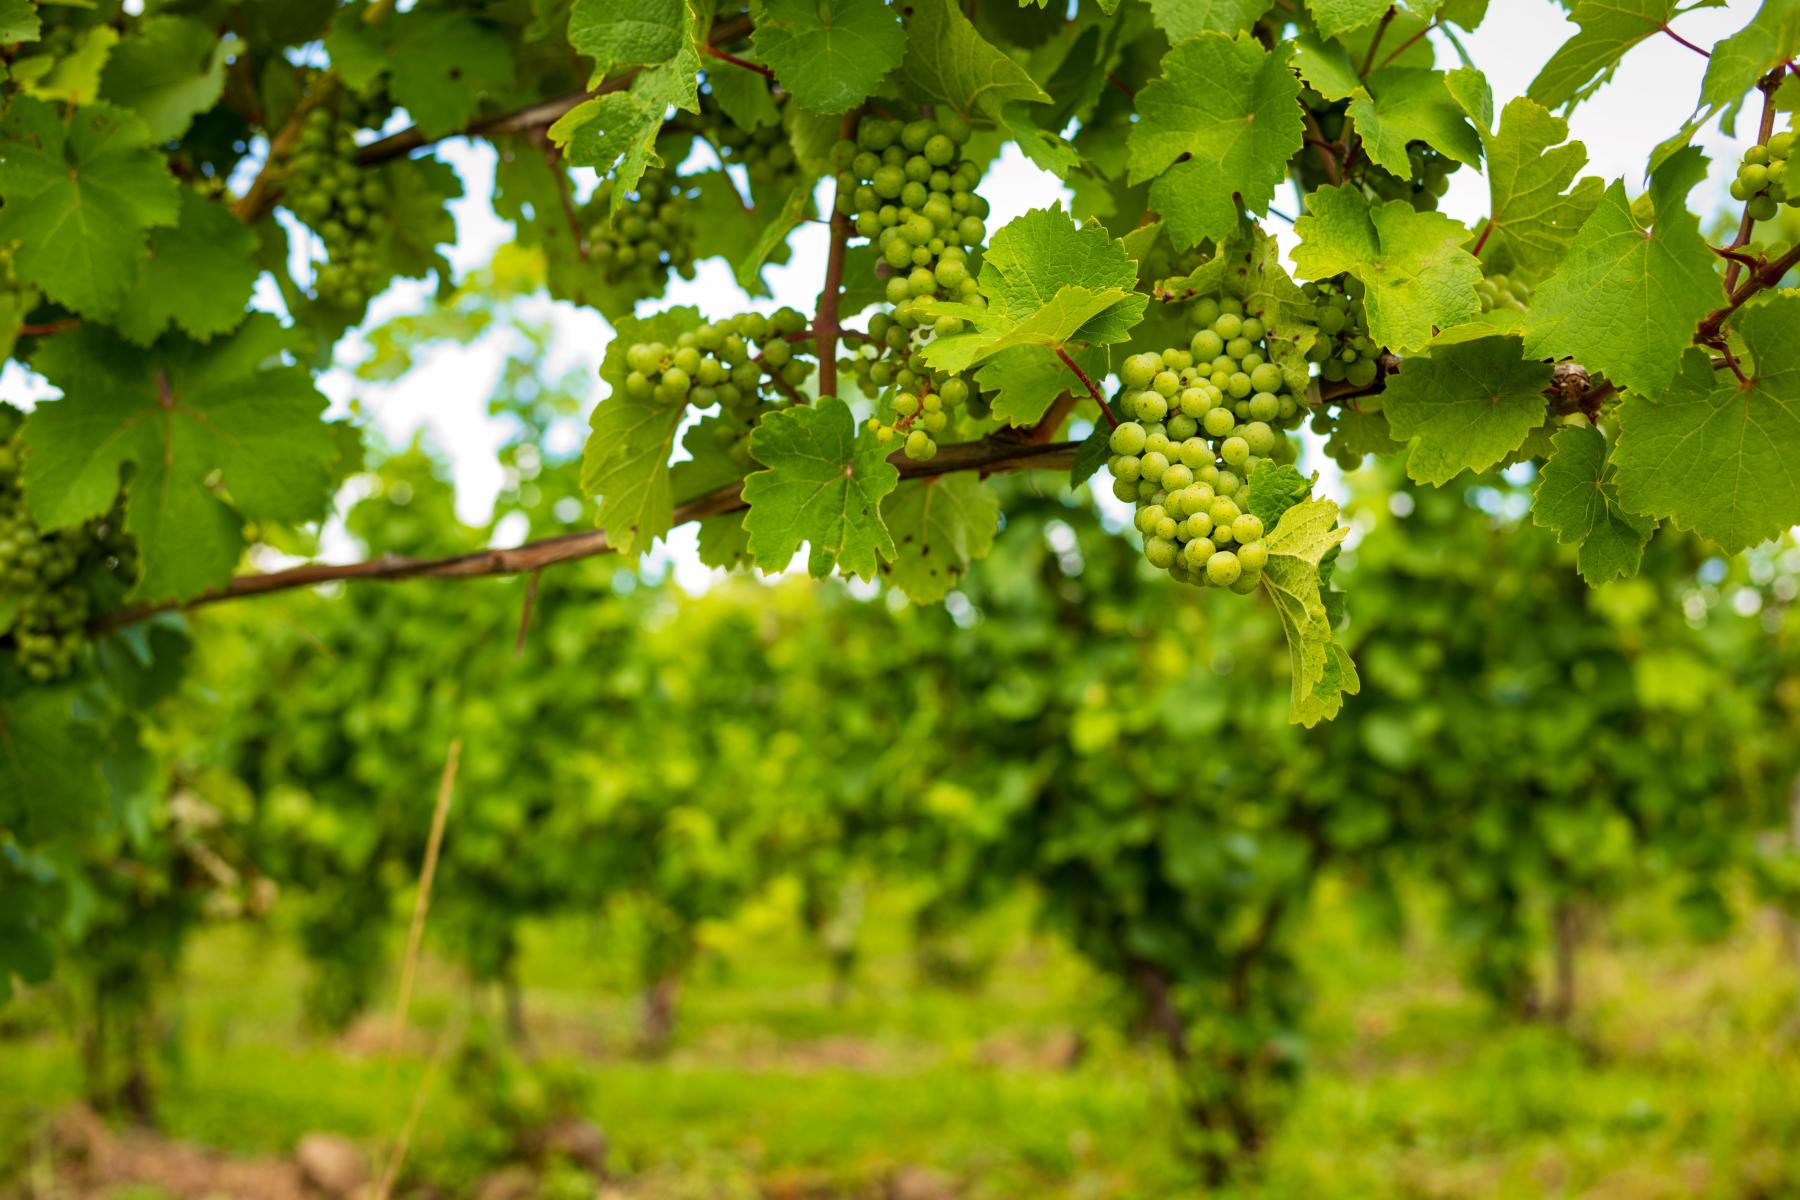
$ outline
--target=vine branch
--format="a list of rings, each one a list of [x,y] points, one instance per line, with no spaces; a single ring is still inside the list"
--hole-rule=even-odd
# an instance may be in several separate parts
[[[848,240],[851,230],[849,219],[838,202],[837,187],[833,187],[833,205],[829,220],[830,239],[824,281],[816,309],[814,324],[816,352],[819,369],[819,395],[838,395],[838,367],[839,311]],[[840,136],[845,139],[853,139],[860,109],[843,115],[840,124]]]
[[[1097,404],[1110,427],[1116,429],[1118,422],[1093,380],[1085,372],[1063,348],[1057,347],[1056,352],[1057,356],[1085,387],[1089,397]]]
[[[1763,106],[1758,137],[1759,144],[1767,143],[1772,134],[1776,115],[1775,95],[1785,74],[1784,68],[1778,68],[1758,81],[1757,88],[1763,92]],[[1755,222],[1747,200],[1735,240],[1725,249],[1735,251],[1750,243]],[[1740,263],[1732,261],[1727,267],[1723,286],[1728,297],[1732,295],[1737,283]]]
[[[439,558],[406,558],[388,555],[349,564],[307,564],[283,570],[242,575],[223,587],[186,601],[137,604],[111,612],[91,627],[96,637],[164,612],[193,609],[216,603],[336,582],[361,581],[393,582],[419,578],[462,579],[532,573],[557,564],[609,554],[617,549],[600,530],[592,530],[554,536],[522,545]],[[934,459],[922,462],[907,459],[900,450],[890,458],[903,478],[929,477],[972,470],[984,475],[1034,470],[1066,470],[1072,465],[1079,442],[1036,444],[986,438],[981,441],[943,445]],[[747,508],[739,480],[678,505],[674,510],[672,527]]]

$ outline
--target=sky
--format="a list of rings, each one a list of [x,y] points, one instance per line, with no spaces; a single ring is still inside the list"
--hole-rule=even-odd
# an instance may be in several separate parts
[[[459,513],[470,522],[486,521],[503,480],[496,453],[510,427],[487,415],[486,406],[510,343],[503,329],[467,345],[445,345],[426,354],[417,369],[391,384],[363,384],[342,365],[324,373],[319,384],[340,414],[354,398],[383,442],[402,445],[420,431],[450,460],[457,488]],[[1632,50],[1612,81],[1574,111],[1570,137],[1586,145],[1590,172],[1639,189],[1650,150],[1687,120],[1697,100],[1705,59],[1669,38],[1655,37]],[[1488,75],[1499,107],[1522,92],[1554,50],[1576,30],[1553,0],[1491,0],[1488,17],[1476,32],[1458,35],[1473,61]],[[641,306],[640,312],[689,303],[712,319],[754,307],[766,311],[785,304],[810,313],[817,298],[826,252],[825,226],[807,223],[795,231],[791,261],[765,271],[773,297],[753,302],[736,286],[722,261],[705,261],[692,281],[673,280],[665,299]],[[513,232],[490,208],[495,153],[486,143],[452,138],[436,149],[464,177],[465,198],[453,204],[458,238],[446,254],[458,275],[484,265]],[[597,370],[612,330],[596,312],[545,299],[528,313],[549,320],[557,333],[545,373],[583,366],[596,380],[590,404],[601,399]],[[1008,147],[979,188],[991,205],[990,231],[1025,211],[1068,200],[1062,184]],[[1693,199],[1703,213],[1725,202],[1727,185],[1755,123],[1744,120],[1735,139],[1710,126],[1696,139],[1713,161],[1708,181]],[[1671,23],[1687,39],[1705,47],[1744,26],[1756,10],[1756,0],[1730,0],[1724,7],[1687,12]],[[696,556],[693,526],[675,530],[646,565],[672,569],[677,583],[691,590],[704,588],[713,576]],[[1486,183],[1466,168],[1454,174],[1440,210],[1474,226],[1488,215]],[[373,303],[367,326],[424,306],[429,285],[403,281]],[[0,377],[0,399],[24,403],[55,393],[11,363]],[[336,532],[325,540],[325,558],[354,558],[355,545]],[[353,364],[363,355],[362,339],[353,331],[338,347],[338,363]],[[1461,65],[1448,39],[1430,34],[1440,67]],[[280,312],[280,301],[266,276],[256,305]],[[1327,495],[1335,489],[1335,474],[1328,459],[1317,463]],[[1267,223],[1287,250],[1293,242],[1291,230],[1277,219]],[[1278,195],[1275,208],[1292,215],[1298,199],[1289,191]],[[572,444],[582,436],[579,426],[554,432],[559,441]],[[496,545],[518,541],[519,529],[496,529]]]

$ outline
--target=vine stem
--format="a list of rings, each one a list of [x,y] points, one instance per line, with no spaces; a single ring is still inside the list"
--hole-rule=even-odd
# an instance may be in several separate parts
[[[460,579],[523,574],[566,562],[609,554],[617,550],[603,531],[593,530],[555,536],[519,546],[430,559],[404,558],[388,555],[349,564],[308,564],[283,570],[239,576],[225,586],[187,601],[139,604],[116,610],[95,623],[91,631],[98,636],[134,624],[162,612],[189,610],[216,603],[337,582],[362,581],[394,582],[412,579]],[[903,478],[931,477],[974,469],[985,475],[1033,470],[1068,470],[1080,443],[1035,444],[991,438],[982,441],[944,445],[932,460],[916,463],[897,450],[890,460]],[[671,527],[747,508],[739,480],[676,506]]]
[[[814,327],[819,374],[819,395],[837,396],[837,353],[839,334],[839,312],[850,222],[838,201],[838,184],[834,188],[832,209],[829,221],[830,239],[823,287],[816,308]],[[840,136],[846,140],[854,138],[859,109],[843,115],[840,124]]]
[[[1471,251],[1474,256],[1479,257],[1487,242],[1494,228],[1494,222],[1491,216],[1483,227]]]
[[[1701,47],[1677,33],[1665,22],[1659,26],[1660,30],[1679,44],[1710,60],[1711,52]]]
[[[1084,386],[1089,396],[1097,405],[1111,428],[1116,429],[1119,423],[1093,381],[1062,347],[1058,347],[1056,353],[1059,358]]]
[[[1698,327],[1693,341],[1702,345],[1718,345],[1724,322],[1755,294],[1775,285],[1791,270],[1800,264],[1800,244],[1779,258],[1758,269],[1734,292],[1726,305],[1708,315]]]
[[[1775,95],[1786,72],[1781,67],[1760,79],[1757,85],[1764,97],[1763,108],[1759,129],[1758,144],[1766,144],[1772,134],[1776,115]],[[1725,249],[1735,251],[1749,243],[1755,223],[1747,201],[1735,240]],[[1733,260],[1728,264],[1724,280],[1724,288],[1729,298],[1736,288],[1740,264]]]
[[[1390,5],[1383,15],[1373,35],[1367,52],[1358,72],[1359,77],[1366,77],[1370,71],[1381,42],[1396,14],[1394,6]]]
[[[281,189],[277,181],[278,165],[284,161],[299,139],[305,117],[328,98],[336,84],[335,72],[327,71],[303,96],[281,128],[270,140],[266,159],[247,192],[232,205],[233,215],[246,224],[254,224],[271,211],[279,198]]]
[[[41,337],[77,329],[81,323],[78,318],[66,318],[37,324],[23,324],[16,330],[19,337]]]
[[[1386,56],[1378,65],[1378,69],[1386,67],[1428,34],[1432,29],[1437,27],[1440,18],[1434,17],[1429,23],[1407,39]],[[1366,69],[1363,74],[1367,74]]]
[[[769,80],[774,80],[774,73],[770,68],[747,60],[720,49],[709,42],[704,47],[704,53],[708,56],[760,75]]]

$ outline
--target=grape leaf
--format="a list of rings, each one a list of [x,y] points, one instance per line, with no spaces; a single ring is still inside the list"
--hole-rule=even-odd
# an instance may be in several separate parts
[[[697,71],[698,58],[692,44],[700,29],[698,17],[686,0],[573,0],[568,21],[568,41],[579,54],[596,60],[589,87],[597,86],[616,68],[638,65],[649,66],[673,62],[692,56]]]
[[[1265,462],[1252,471],[1248,483],[1246,510],[1263,521],[1265,528],[1273,529],[1287,510],[1309,497],[1317,477],[1306,477],[1291,465]]]
[[[1413,442],[1406,469],[1413,480],[1441,486],[1465,469],[1482,473],[1522,445],[1528,433],[1546,420],[1547,404],[1543,391],[1554,374],[1551,364],[1523,359],[1521,338],[1507,336],[1433,347],[1430,357],[1409,356],[1384,388],[1384,410],[1394,437]]]
[[[1078,489],[1106,464],[1111,455],[1110,442],[1111,426],[1103,418],[1097,421],[1088,435],[1077,448],[1070,472],[1069,485],[1071,490]]]
[[[1487,175],[1490,192],[1490,218],[1484,230],[1483,262],[1495,273],[1522,274],[1528,281],[1540,279],[1558,265],[1580,228],[1600,202],[1604,184],[1596,177],[1585,177],[1571,190],[1567,190],[1588,158],[1580,142],[1567,142],[1568,123],[1528,98],[1520,97],[1506,104],[1497,133],[1490,132],[1487,123],[1472,111],[1487,151]]]
[[[992,416],[1013,426],[1024,427],[1036,424],[1065,390],[1086,393],[1076,376],[1058,357],[1033,346],[1014,346],[986,359],[976,374],[977,381],[985,392],[991,393]],[[1109,365],[1107,350],[1100,347],[1080,347],[1067,352],[1089,378],[1097,380],[1107,372]]]
[[[682,306],[643,318],[625,317],[614,322],[615,332],[603,358],[600,375],[610,392],[594,409],[582,466],[582,490],[599,501],[598,525],[623,556],[641,552],[671,528],[673,505],[669,459],[676,435],[689,410],[685,402],[665,403],[652,396],[639,401],[626,392],[627,351],[633,344],[653,342],[672,344],[679,335],[702,324],[698,310]]]
[[[722,65],[717,69],[708,69],[707,82],[711,94],[729,120],[741,129],[748,131],[781,123],[781,112],[776,105],[768,83],[759,73],[742,69],[730,69]]]
[[[1016,349],[989,387],[1010,385],[1017,399],[1007,399],[1007,410],[1016,414],[1035,408],[1038,415],[1070,382],[1055,352],[1077,346],[1103,345],[1124,340],[1143,313],[1149,299],[1135,290],[1137,269],[1122,245],[1096,224],[1080,230],[1061,207],[1028,211],[994,233],[977,279],[987,307],[943,302],[923,303],[924,312],[962,316],[973,328],[972,332],[938,337],[923,350],[928,362],[944,370],[958,371]],[[1036,379],[1054,387],[1039,388]]]
[[[639,96],[634,92],[611,92],[588,99],[559,118],[548,130],[548,136],[559,147],[570,166],[590,167],[617,180],[610,209],[615,214],[624,208],[649,165],[661,161],[654,148],[668,106]]]
[[[212,107],[223,93],[226,60],[241,48],[235,36],[218,37],[207,24],[188,17],[154,16],[143,19],[110,55],[102,77],[101,94],[108,101],[136,112],[149,129],[153,140],[160,143],[182,137],[196,116]]]
[[[43,100],[68,105],[91,105],[98,99],[101,78],[112,51],[121,38],[119,32],[109,25],[97,25],[80,34],[73,50],[60,56],[46,53],[15,61],[11,72],[25,93]]]
[[[1578,546],[1577,570],[1591,586],[1636,575],[1643,548],[1656,527],[1652,519],[1625,511],[1618,502],[1613,469],[1608,463],[1605,438],[1592,427],[1572,427],[1559,430],[1550,438],[1555,451],[1543,467],[1532,500],[1533,523],[1556,531],[1559,544]]]
[[[1621,437],[1614,456],[1620,502],[1629,510],[1665,519],[1714,541],[1731,553],[1778,536],[1782,530],[1800,523],[1800,337],[1800,296],[1789,294],[1743,312],[1736,326],[1753,365],[1749,384],[1741,384],[1730,371],[1715,371],[1706,352],[1689,348],[1680,375],[1665,397],[1628,396],[1620,412]]]
[[[1273,0],[1149,0],[1156,25],[1166,33],[1172,43],[1209,31],[1230,34],[1248,30],[1272,6]]]
[[[1307,6],[1322,37],[1333,38],[1371,24],[1383,16],[1391,5],[1381,0],[1307,0]]]
[[[1360,682],[1352,660],[1333,636],[1330,616],[1322,595],[1321,561],[1343,540],[1349,530],[1337,523],[1338,507],[1329,500],[1309,500],[1290,507],[1264,539],[1269,555],[1261,584],[1273,602],[1287,638],[1292,672],[1289,721],[1310,727],[1335,715],[1341,707],[1343,694],[1359,693]]]
[[[1128,136],[1128,180],[1133,185],[1153,179],[1149,198],[1179,247],[1226,235],[1238,222],[1236,194],[1250,213],[1264,214],[1286,174],[1288,159],[1303,145],[1298,82],[1283,53],[1272,53],[1247,33],[1234,39],[1208,32],[1175,45],[1162,60],[1160,77],[1137,93],[1138,117]]]
[[[32,0],[0,0],[0,44],[14,44],[36,41],[40,35],[40,22]]]
[[[902,73],[913,90],[926,100],[947,105],[966,117],[980,112],[995,119],[1006,104],[1014,102],[1045,102],[1050,99],[1023,68],[983,38],[953,0],[917,0],[907,24],[907,44]]]
[[[1415,211],[1408,202],[1395,200],[1373,208],[1356,187],[1324,187],[1307,196],[1307,212],[1294,227],[1301,240],[1292,257],[1302,272],[1315,280],[1346,271],[1364,283],[1371,336],[1379,343],[1399,352],[1424,346],[1435,328],[1448,328],[1472,318],[1480,310],[1474,287],[1481,277],[1480,263],[1459,245],[1469,236],[1464,226],[1439,213]]]
[[[886,75],[900,64],[906,49],[906,35],[896,12],[881,0],[755,0],[752,42],[761,61],[775,72],[776,81],[804,107],[823,113],[841,113],[861,103],[878,89]]]
[[[13,263],[18,274],[56,301],[88,317],[105,318],[117,310],[144,256],[149,228],[174,224],[179,214],[179,193],[162,157],[149,147],[149,132],[135,116],[103,104],[80,108],[65,122],[59,109],[35,99],[15,97],[0,120],[0,243],[18,242]]]
[[[136,466],[128,490],[126,527],[138,540],[145,566],[135,594],[149,600],[190,597],[227,580],[243,551],[245,519],[297,523],[323,516],[338,447],[330,428],[319,419],[326,405],[304,369],[279,365],[290,339],[274,318],[258,313],[229,337],[204,345],[181,338],[163,338],[150,350],[137,349],[96,325],[61,334],[39,349],[32,364],[63,392],[63,400],[38,406],[24,424],[26,504],[41,527],[58,528],[99,516],[113,504],[125,465]]]
[[[883,575],[916,603],[935,603],[941,600],[968,571],[970,563],[985,557],[991,549],[998,526],[1000,504],[994,490],[972,473],[963,472],[905,481],[883,502],[882,513],[896,549],[891,562],[880,567]]]
[[[148,254],[113,323],[127,340],[146,346],[173,323],[196,339],[205,340],[235,328],[247,314],[258,271],[255,261],[256,235],[222,204],[206,200],[190,189],[183,189],[179,224],[153,232]]]
[[[808,570],[821,577],[836,567],[866,580],[874,575],[882,560],[896,557],[896,546],[881,513],[881,500],[895,490],[900,473],[886,458],[889,448],[864,430],[860,435],[849,407],[836,397],[825,397],[814,407],[787,408],[764,417],[752,435],[751,454],[765,469],[747,477],[742,495],[751,508],[744,520],[751,557],[765,573],[786,569],[802,542],[810,543]]]
[[[1186,278],[1168,280],[1158,288],[1159,296],[1176,297],[1224,294],[1241,298],[1246,310],[1264,320],[1270,361],[1282,370],[1289,388],[1297,395],[1304,394],[1310,379],[1310,363],[1305,356],[1316,340],[1315,307],[1286,271],[1278,242],[1253,222],[1244,221],[1220,244],[1214,257]]]
[[[1679,11],[1715,6],[1723,0],[1704,0],[1680,9],[1676,0],[1575,0],[1570,18],[1581,28],[1550,57],[1526,91],[1528,97],[1553,110],[1589,97],[1611,78],[1624,55],[1633,47],[1656,34]]]
[[[1691,148],[1672,158],[1652,178],[1650,198],[1654,221],[1648,230],[1635,213],[1621,182],[1613,183],[1571,244],[1560,266],[1534,293],[1527,326],[1526,351],[1535,357],[1573,358],[1623,389],[1655,396],[1668,386],[1697,325],[1712,307],[1718,286],[1713,263],[1695,216],[1685,208],[1685,195],[1703,174],[1705,159]]]
[[[728,570],[750,565],[747,533],[742,512],[722,513],[702,520],[697,525],[697,554],[703,565]]]
[[[1411,165],[1407,147],[1411,141],[1422,141],[1456,162],[1479,167],[1482,156],[1482,142],[1447,89],[1443,72],[1396,67],[1374,72],[1367,80],[1366,89],[1352,100],[1346,113],[1354,121],[1370,160],[1401,178],[1411,179]]]
[[[1316,33],[1306,32],[1297,39],[1292,61],[1301,78],[1324,98],[1333,101],[1345,100],[1363,91],[1362,80],[1343,45],[1337,41],[1325,42]]]
[[[1747,95],[1763,75],[1800,55],[1800,6],[1789,0],[1766,0],[1745,28],[1714,45],[1702,82],[1699,119],[1702,124],[1714,113],[1722,113],[1721,126],[1726,134],[1735,134],[1735,119]]]
[[[98,768],[99,744],[93,723],[76,719],[76,700],[68,688],[31,688],[21,694],[0,698],[0,828],[21,831],[32,840],[41,840],[63,830],[80,828],[86,818],[100,810],[106,801],[105,784]]]
[[[426,139],[447,136],[465,127],[477,111],[484,93],[505,91],[514,83],[514,53],[506,37],[464,12],[420,7],[392,21],[391,88],[394,100],[405,108]]]

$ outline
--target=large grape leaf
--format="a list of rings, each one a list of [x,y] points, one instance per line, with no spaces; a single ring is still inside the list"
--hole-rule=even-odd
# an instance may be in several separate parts
[[[1335,715],[1341,707],[1343,694],[1358,694],[1361,683],[1348,653],[1333,637],[1331,619],[1323,596],[1322,559],[1342,541],[1349,529],[1338,524],[1336,504],[1328,500],[1310,500],[1290,506],[1264,540],[1269,553],[1261,584],[1272,600],[1287,638],[1292,672],[1289,720],[1310,727]]]
[[[1720,112],[1723,131],[1735,134],[1735,119],[1747,95],[1763,75],[1800,55],[1800,5],[1790,0],[1766,0],[1751,21],[1738,32],[1716,43],[1712,50],[1703,79],[1701,93],[1701,120]]]
[[[624,209],[648,166],[661,161],[654,148],[668,105],[660,100],[638,94],[634,85],[633,91],[607,93],[588,99],[559,118],[548,130],[548,136],[562,151],[565,161],[573,167],[591,167],[604,176],[611,174],[616,182],[609,211],[615,214]]]
[[[45,52],[13,60],[10,72],[23,93],[39,99],[63,105],[89,106],[98,100],[102,74],[112,51],[120,40],[120,32],[111,25],[94,25],[75,35],[74,47],[61,54],[42,46]]]
[[[1442,214],[1415,211],[1408,202],[1396,200],[1372,208],[1358,188],[1324,187],[1307,196],[1307,213],[1295,223],[1301,241],[1292,254],[1303,274],[1316,279],[1346,272],[1363,282],[1371,336],[1382,345],[1400,351],[1423,347],[1434,329],[1458,325],[1479,313],[1479,302],[1474,289],[1482,274],[1479,262],[1460,245],[1469,235],[1461,224]]]
[[[1570,16],[1581,29],[1553,54],[1527,89],[1527,96],[1552,110],[1585,99],[1610,80],[1626,52],[1656,34],[1678,13],[1720,4],[1724,0],[1703,0],[1681,7],[1676,0],[1576,0]]]
[[[1149,0],[1156,25],[1166,33],[1172,43],[1209,31],[1230,34],[1248,30],[1273,5],[1273,0]]]
[[[1620,502],[1629,510],[1667,519],[1712,540],[1731,553],[1774,537],[1800,522],[1800,336],[1800,296],[1786,295],[1742,313],[1736,327],[1749,357],[1750,382],[1742,384],[1730,371],[1715,371],[1707,353],[1695,347],[1687,350],[1680,375],[1666,396],[1628,396],[1620,412],[1621,437],[1614,456]]]
[[[1522,275],[1528,282],[1540,279],[1559,264],[1571,241],[1598,204],[1604,187],[1598,177],[1585,177],[1570,191],[1570,186],[1588,158],[1580,142],[1567,142],[1568,123],[1526,97],[1515,98],[1503,109],[1497,133],[1480,113],[1492,108],[1485,82],[1475,72],[1456,72],[1451,87],[1476,125],[1486,149],[1490,204],[1481,257],[1492,272]],[[1458,85],[1479,80],[1479,88]]]
[[[40,32],[40,22],[33,0],[0,0],[0,44],[15,44],[39,40]]]
[[[56,301],[86,316],[104,319],[116,310],[136,275],[152,227],[174,224],[180,212],[177,186],[161,156],[151,149],[149,132],[136,116],[103,104],[76,109],[65,122],[60,108],[31,98],[14,97],[0,121],[0,243],[17,242],[15,272]]]
[[[1613,183],[1570,245],[1559,268],[1535,291],[1527,323],[1526,350],[1535,357],[1574,358],[1623,389],[1654,396],[1667,387],[1699,322],[1719,298],[1715,261],[1684,198],[1704,172],[1706,160],[1691,148],[1670,159],[1653,177],[1650,194],[1653,222],[1648,228],[1639,220],[1621,182]]]
[[[1555,451],[1542,468],[1534,493],[1532,508],[1533,523],[1556,531],[1559,543],[1578,546],[1577,570],[1591,586],[1636,575],[1643,547],[1656,527],[1652,519],[1626,511],[1618,501],[1613,467],[1608,463],[1605,438],[1592,427],[1571,427],[1556,431],[1551,440]]]
[[[135,592],[147,600],[190,597],[227,580],[243,551],[245,520],[300,522],[323,516],[339,448],[330,428],[320,420],[326,404],[304,369],[280,365],[290,339],[274,318],[259,313],[231,336],[206,345],[168,336],[146,351],[94,325],[59,335],[37,351],[32,364],[63,392],[63,400],[40,405],[24,423],[26,502],[37,522],[48,529],[71,525],[105,513],[118,493],[123,467],[132,466],[125,526],[139,542],[144,572]]]
[[[20,694],[0,698],[0,829],[20,831],[31,840],[41,840],[61,830],[78,828],[106,802],[105,785],[99,769],[99,743],[94,724],[77,720],[75,698],[67,688],[31,688]]]
[[[393,21],[391,89],[394,100],[403,106],[426,138],[442,137],[464,128],[479,109],[484,93],[505,91],[514,83],[515,51],[504,34],[476,20],[468,12],[420,7]]]
[[[906,48],[906,35],[896,12],[881,0],[755,0],[753,44],[761,61],[775,72],[776,80],[803,106],[822,113],[841,113],[857,105],[877,90],[888,73],[900,64]]]
[[[659,341],[670,346],[681,333],[697,328],[703,322],[697,309],[681,306],[644,318],[622,318],[615,322],[615,332],[603,358],[600,375],[610,392],[594,409],[582,466],[582,489],[599,500],[598,523],[622,556],[641,552],[670,529],[674,512],[669,459],[677,433],[689,410],[684,402],[665,403],[652,396],[639,400],[629,395],[624,384],[630,369],[625,358],[630,345]]]
[[[700,68],[696,41],[704,28],[704,19],[689,0],[573,0],[568,25],[569,42],[577,52],[596,60],[589,85],[596,86],[618,68],[636,65],[650,67],[666,64],[691,75]]]
[[[916,603],[936,603],[942,599],[968,571],[970,563],[988,555],[998,527],[1000,504],[994,490],[972,473],[964,472],[906,481],[883,502],[882,513],[896,548],[891,562],[881,566],[882,573]]]
[[[989,387],[1010,387],[1009,412],[1042,411],[1071,381],[1056,352],[1122,341],[1141,318],[1149,299],[1135,290],[1137,268],[1122,245],[1097,224],[1081,230],[1061,207],[1028,211],[994,233],[977,280],[987,307],[948,303],[929,303],[925,311],[963,317],[973,331],[936,338],[924,350],[928,363],[955,372],[1013,350],[997,377],[985,381]]]
[[[227,59],[240,48],[236,37],[221,37],[205,23],[188,17],[158,15],[145,18],[111,53],[102,76],[101,94],[107,101],[135,112],[145,123],[156,143],[181,138],[197,115],[211,108],[222,96]]]
[[[1016,102],[1045,102],[1050,99],[1023,68],[981,36],[954,0],[917,0],[907,21],[907,44],[902,73],[913,91],[926,101],[946,105],[968,117],[979,112],[996,121],[1005,105]]]
[[[1234,38],[1207,32],[1174,45],[1161,62],[1161,76],[1137,93],[1138,117],[1128,136],[1129,183],[1135,185],[1151,179],[1150,200],[1178,246],[1224,236],[1237,224],[1237,200],[1251,213],[1264,214],[1286,175],[1288,158],[1302,146],[1303,126],[1298,100],[1299,82],[1288,64],[1286,51],[1272,53],[1247,34]]]
[[[146,346],[172,324],[202,341],[235,328],[246,316],[258,272],[254,257],[257,241],[254,231],[238,220],[223,204],[209,201],[188,188],[182,193],[179,224],[153,232],[148,254],[114,321],[115,328],[129,340]]]
[[[897,548],[881,513],[882,499],[895,490],[900,473],[886,458],[890,447],[858,428],[848,405],[834,397],[825,397],[814,407],[787,408],[764,417],[751,437],[751,454],[765,469],[747,477],[742,495],[750,507],[744,522],[751,557],[765,573],[785,569],[803,542],[810,544],[809,573],[820,577],[837,568],[865,579],[873,577],[883,559],[894,560]]]
[[[1022,428],[1036,424],[1064,391],[1085,392],[1077,378],[1059,358],[1034,346],[1014,346],[985,359],[976,374],[977,383],[990,395],[992,417]],[[1090,379],[1099,380],[1109,370],[1109,356],[1105,346],[1071,347],[1066,352]]]
[[[1393,67],[1370,74],[1363,89],[1352,99],[1347,111],[1363,141],[1364,151],[1373,163],[1402,178],[1411,179],[1411,165],[1407,147],[1411,141],[1422,141],[1452,160],[1471,166],[1480,166],[1483,143],[1446,87],[1443,72],[1413,68]]]
[[[1390,6],[1389,0],[1307,0],[1307,5],[1321,34],[1327,38],[1333,38],[1373,23],[1385,14]]]
[[[1394,437],[1414,440],[1406,469],[1413,480],[1441,486],[1464,470],[1483,472],[1513,453],[1547,417],[1545,390],[1553,375],[1551,364],[1523,359],[1521,338],[1505,335],[1433,347],[1429,357],[1410,356],[1386,383],[1383,405]]]

